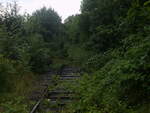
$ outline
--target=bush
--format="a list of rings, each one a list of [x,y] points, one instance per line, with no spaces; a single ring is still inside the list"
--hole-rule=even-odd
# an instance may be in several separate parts
[[[7,99],[4,99],[4,97],[1,101],[3,102],[1,103],[0,104],[2,111],[2,113],[25,113],[29,112],[28,106],[26,105],[25,100],[23,97],[13,97],[9,96],[9,98],[7,95]]]
[[[3,92],[9,91],[12,83],[12,81],[11,81],[15,72],[15,70],[12,63],[14,62],[10,60],[5,58],[1,55],[0,56],[0,90],[1,94]]]
[[[80,81],[80,85],[77,85],[80,87],[76,87],[75,90],[79,94],[80,101],[74,104],[73,110],[76,112],[85,113],[97,113],[99,112],[104,113],[108,112],[113,113],[139,113],[139,111],[143,112],[144,113],[148,113],[149,108],[148,108],[150,96],[148,92],[150,88],[148,84],[149,84],[150,66],[149,64],[150,60],[150,38],[149,36],[145,37],[142,37],[138,35],[133,35],[135,36],[127,37],[124,41],[124,47],[122,47],[113,51],[117,51],[116,54],[113,53],[110,60],[104,60],[99,62],[106,62],[98,69],[99,70],[92,73],[94,74],[84,76],[84,78]],[[103,57],[107,59],[107,53],[105,57],[105,54]],[[132,44],[130,44],[130,40],[132,40]],[[140,43],[139,41],[138,39],[140,39]],[[123,51],[119,50],[124,50],[124,53]]]

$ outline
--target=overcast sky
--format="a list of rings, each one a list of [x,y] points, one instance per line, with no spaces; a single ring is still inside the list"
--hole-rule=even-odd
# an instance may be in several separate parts
[[[44,6],[53,8],[54,9],[55,9],[62,18],[63,20],[67,18],[69,16],[73,14],[76,14],[80,12],[79,9],[80,11],[80,5],[82,0],[16,0],[18,3],[20,7],[21,5],[21,13],[25,12],[25,11],[31,14],[32,14],[32,12]],[[0,2],[4,3],[13,1],[15,0],[0,0]]]

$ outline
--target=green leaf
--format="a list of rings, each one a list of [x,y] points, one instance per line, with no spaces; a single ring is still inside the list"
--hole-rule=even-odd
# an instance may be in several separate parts
[[[150,0],[146,2],[145,1],[144,6],[150,5]]]

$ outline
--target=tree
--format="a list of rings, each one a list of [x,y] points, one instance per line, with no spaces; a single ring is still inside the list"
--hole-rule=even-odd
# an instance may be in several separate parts
[[[33,33],[37,33],[41,34],[46,42],[48,41],[49,42],[53,40],[53,39],[58,37],[60,35],[61,25],[61,19],[57,13],[58,12],[56,12],[52,9],[51,8],[47,9],[46,7],[41,8],[43,9],[38,10],[32,14],[32,15],[29,19],[27,23],[28,25],[28,32],[32,34]]]
[[[112,1],[106,0],[92,0],[94,1],[87,0],[83,0],[81,7],[82,15],[81,13],[79,25],[82,32],[81,35],[84,36],[85,36],[84,41],[86,42],[87,48],[92,50],[92,51],[96,50],[98,52],[103,52],[111,48],[115,47],[122,38],[122,35],[120,29],[118,29],[120,24],[121,24],[123,18],[125,18],[127,12],[133,1],[134,0],[123,0],[125,1],[117,0]]]

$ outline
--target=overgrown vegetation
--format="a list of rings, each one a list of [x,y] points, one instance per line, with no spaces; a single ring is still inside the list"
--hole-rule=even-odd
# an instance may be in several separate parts
[[[0,82],[0,96],[3,97],[8,94],[16,93],[21,96],[27,95],[29,91],[27,87],[31,87],[32,80],[39,74],[44,73],[52,69],[58,69],[65,65],[73,65],[80,66],[85,72],[82,78],[77,86],[73,88],[78,95],[79,101],[72,104],[70,108],[70,113],[150,113],[150,86],[150,42],[150,1],[148,0],[83,0],[81,7],[81,14],[68,17],[62,25],[61,19],[57,13],[52,9],[43,8],[35,12],[31,15],[19,15],[18,11],[18,7],[16,3],[5,8],[0,4]],[[1,105],[6,106],[7,102]]]
[[[56,56],[60,57],[61,55],[58,56],[59,52],[59,48],[61,47],[61,43],[59,43],[61,38],[59,38],[62,33],[62,26],[61,19],[58,15],[54,10],[50,8],[48,9],[44,7],[38,10],[31,15],[26,14],[21,16],[19,13],[19,9],[18,5],[15,1],[14,3],[6,5],[6,7],[0,4],[0,97],[7,101],[0,101],[0,110],[2,106],[2,108],[4,113],[22,113],[27,112],[26,99],[20,99],[23,97],[28,97],[28,95],[32,91],[33,83],[37,79],[39,74],[45,73],[51,70],[53,66],[53,59],[57,58]],[[14,98],[14,96],[19,96],[19,98]]]
[[[87,51],[93,51],[95,52],[94,56],[93,53],[85,64],[84,62],[84,67],[87,71],[87,74],[84,75],[78,86],[73,89],[76,91],[80,100],[72,105],[70,112],[77,113],[149,113],[150,111],[149,107],[150,93],[149,87],[150,79],[150,64],[149,66],[150,58],[150,33],[149,29],[150,13],[150,9],[149,5],[150,1],[145,0],[116,0],[112,1],[108,0],[83,0],[81,8],[82,12],[80,16],[80,20],[78,24],[79,31],[75,33],[80,32],[79,39],[83,41],[83,45]],[[74,17],[73,22],[76,23],[76,17]]]

